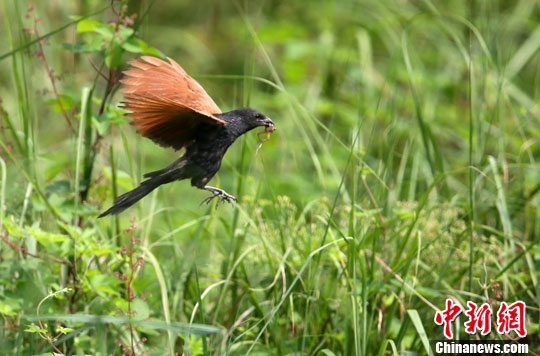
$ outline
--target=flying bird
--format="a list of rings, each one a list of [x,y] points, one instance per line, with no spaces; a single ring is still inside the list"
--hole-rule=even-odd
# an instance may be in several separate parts
[[[218,204],[223,201],[231,202],[237,199],[223,190],[207,184],[220,168],[223,157],[229,147],[238,137],[257,127],[264,127],[267,136],[276,129],[273,121],[256,109],[246,107],[223,113],[199,83],[187,74],[181,66],[169,57],[167,62],[152,56],[145,56],[130,62],[131,68],[123,72],[124,76],[122,81],[124,97],[123,105],[138,133],[164,147],[171,147],[177,150],[185,148],[185,152],[182,156],[167,167],[144,175],[145,180],[136,188],[116,198],[112,207],[102,213],[99,217],[122,212],[161,185],[180,180],[191,179],[191,185],[208,191],[213,194],[202,201],[208,203],[214,198],[218,198]]]

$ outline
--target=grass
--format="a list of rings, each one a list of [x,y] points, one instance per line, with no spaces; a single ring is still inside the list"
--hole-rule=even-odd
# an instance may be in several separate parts
[[[538,355],[538,314],[539,218],[538,113],[539,57],[538,6],[531,1],[413,2],[387,0],[270,2],[258,4],[202,0],[197,3],[155,4],[151,1],[129,2],[127,13],[119,1],[104,9],[99,2],[80,0],[67,5],[59,2],[35,3],[33,11],[22,1],[1,4],[0,13],[7,35],[0,39],[0,203],[0,314],[0,350],[13,355],[57,354],[172,355],[368,355],[429,354],[429,340],[444,338],[433,318],[449,296],[459,303],[489,303],[495,311],[502,302],[526,302],[529,352]],[[118,217],[95,219],[117,195],[137,185],[143,173],[164,167],[179,156],[136,135],[118,107],[117,72],[142,52],[173,57],[204,86],[224,111],[250,105],[273,118],[278,128],[257,154],[256,134],[248,133],[232,146],[212,183],[239,197],[236,205],[198,206],[205,194],[183,181],[164,186]],[[455,331],[461,339],[468,338],[460,316]],[[494,333],[480,339],[515,339],[513,331],[505,337]]]

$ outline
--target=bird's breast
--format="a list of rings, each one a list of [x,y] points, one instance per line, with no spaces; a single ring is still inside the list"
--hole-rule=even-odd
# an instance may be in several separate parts
[[[198,166],[210,177],[214,175],[220,168],[222,159],[228,148],[232,143],[232,142],[228,134],[222,130],[207,133],[201,137],[196,139],[187,149],[186,154],[186,158],[192,163]]]

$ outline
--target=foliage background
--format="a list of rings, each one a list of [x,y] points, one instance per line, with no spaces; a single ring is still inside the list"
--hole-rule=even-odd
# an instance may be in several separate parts
[[[0,349],[9,354],[175,354],[368,355],[429,353],[428,339],[442,339],[442,330],[432,319],[448,296],[464,305],[468,299],[498,309],[500,301],[526,301],[529,350],[538,354],[539,261],[539,149],[540,9],[534,1],[407,1],[403,0],[309,1],[137,1],[105,3],[95,0],[27,2],[14,0],[1,3],[0,70],[1,125],[0,248]],[[234,206],[198,206],[206,194],[182,182],[166,185],[117,218],[95,219],[116,195],[138,185],[144,172],[161,168],[179,156],[136,135],[118,107],[121,97],[115,85],[128,60],[142,53],[171,56],[201,83],[224,111],[252,105],[274,119],[278,129],[256,154],[256,134],[246,134],[231,148],[214,183],[240,198]],[[516,339],[514,332],[504,337],[493,334],[483,338]],[[459,318],[457,333],[462,339],[464,317]]]

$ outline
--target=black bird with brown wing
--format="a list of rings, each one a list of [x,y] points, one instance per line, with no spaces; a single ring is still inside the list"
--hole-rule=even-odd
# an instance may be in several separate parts
[[[145,174],[143,178],[148,178],[137,187],[115,199],[113,206],[98,216],[102,217],[111,214],[117,214],[134,204],[159,186],[176,180],[191,179],[191,185],[209,191],[213,194],[202,202],[209,203],[213,198],[218,197],[218,204],[222,201],[233,202],[236,198],[221,189],[207,185],[220,168],[223,157],[229,146],[241,135],[257,127],[265,127],[266,132],[275,131],[275,126],[271,119],[253,108],[243,108],[223,113],[198,82],[189,76],[178,63],[168,57],[169,63],[154,57],[144,56],[139,60],[130,61],[131,68],[124,72],[126,78],[121,81],[124,85],[122,90],[125,95],[123,105],[130,113],[126,115],[134,120],[130,123],[137,127],[137,132],[163,147],[171,147],[177,150],[185,148],[185,154],[166,168]]]

